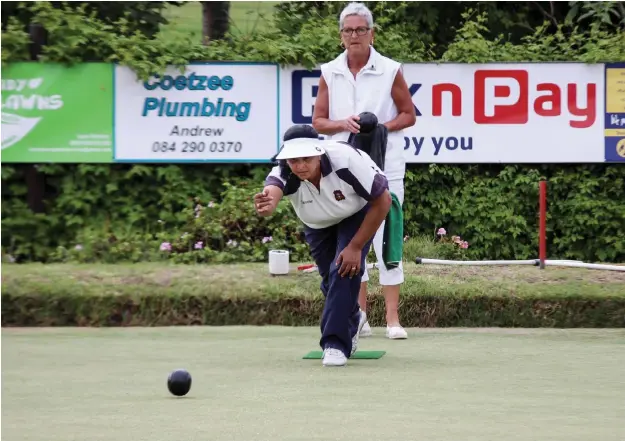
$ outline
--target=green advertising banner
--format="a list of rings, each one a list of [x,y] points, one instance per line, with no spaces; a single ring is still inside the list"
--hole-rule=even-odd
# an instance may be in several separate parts
[[[1,116],[2,162],[41,163],[111,163],[113,156],[113,65],[103,63],[87,63],[70,67],[61,65],[23,62],[10,64],[2,73],[2,111]]]

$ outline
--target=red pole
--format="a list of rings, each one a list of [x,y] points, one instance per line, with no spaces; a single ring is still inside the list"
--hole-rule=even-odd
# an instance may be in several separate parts
[[[546,199],[547,185],[546,181],[540,181],[539,186],[539,208],[540,212],[539,225],[539,249],[540,269],[545,269],[546,251]]]

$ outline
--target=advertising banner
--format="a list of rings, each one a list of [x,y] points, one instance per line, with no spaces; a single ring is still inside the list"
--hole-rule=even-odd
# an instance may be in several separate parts
[[[615,157],[607,158],[604,140],[604,117],[605,95],[604,64],[590,65],[578,63],[496,64],[405,64],[403,70],[417,115],[416,125],[404,131],[403,146],[407,163],[599,163]],[[281,70],[281,83],[285,87],[281,100],[281,135],[292,123],[312,123],[312,114],[317,93],[320,71],[292,68]],[[617,98],[611,98],[614,105],[619,102]]]
[[[606,161],[612,162],[619,161],[625,162],[625,62],[606,65],[605,72],[606,94],[605,113],[605,141]]]
[[[101,63],[86,63],[72,67],[32,62],[11,64],[2,71],[2,161],[33,163],[59,162],[86,163],[128,162],[181,163],[185,162],[268,163],[278,150],[284,132],[294,124],[311,124],[321,71],[296,67],[282,68],[272,63],[201,63],[188,65],[183,72],[173,67],[161,75],[153,75],[144,83],[130,68]],[[407,163],[586,163],[625,162],[625,66],[625,62],[608,64],[563,63],[405,64],[403,70],[417,115],[416,125],[404,131],[401,146]]]
[[[267,162],[279,150],[278,127],[278,79],[278,66],[274,64],[238,63],[206,63],[188,65],[183,73],[173,67],[163,75],[154,75],[144,82],[137,79],[135,73],[128,68],[116,66],[115,71],[115,140],[114,159],[118,162],[231,162],[238,163]]]
[[[2,70],[2,110],[1,117],[2,161],[28,163],[103,163],[112,162],[113,106],[112,65],[103,63],[85,63],[69,68],[62,65],[24,62],[13,63]]]

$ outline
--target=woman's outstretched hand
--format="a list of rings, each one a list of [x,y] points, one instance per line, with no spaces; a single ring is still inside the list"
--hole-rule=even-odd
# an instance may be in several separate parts
[[[264,189],[261,193],[254,194],[254,202],[256,211],[259,215],[264,216],[269,215],[273,210],[274,206],[274,198],[270,195],[268,190]]]

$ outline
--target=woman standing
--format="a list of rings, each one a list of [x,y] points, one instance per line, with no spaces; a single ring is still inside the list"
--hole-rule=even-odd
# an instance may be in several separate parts
[[[375,114],[379,122],[385,125],[388,130],[384,172],[388,180],[389,188],[403,205],[405,165],[403,146],[403,129],[416,124],[416,114],[408,87],[401,71],[401,64],[382,55],[373,48],[374,38],[372,12],[363,3],[350,3],[340,14],[339,24],[341,44],[346,50],[332,61],[321,66],[322,73],[314,109],[312,125],[320,133],[330,139],[347,141],[351,133],[359,133],[358,114],[368,112]],[[379,265],[380,283],[383,287],[386,309],[387,337],[393,339],[407,339],[407,334],[399,322],[398,309],[400,287],[404,280],[403,266],[390,270],[385,269],[382,256],[383,222],[373,240],[374,249]],[[365,269],[359,296],[359,303],[362,310],[366,312],[366,303],[368,274]],[[363,337],[371,335],[371,327],[366,323],[361,333]]]

